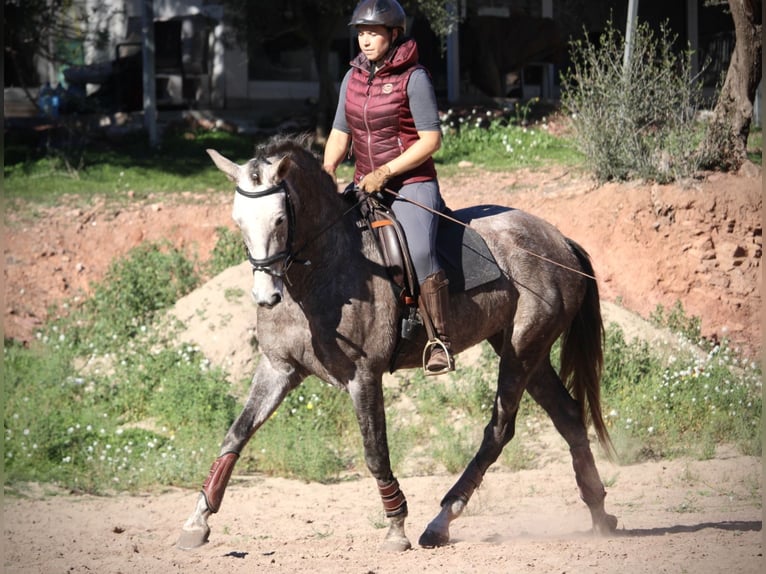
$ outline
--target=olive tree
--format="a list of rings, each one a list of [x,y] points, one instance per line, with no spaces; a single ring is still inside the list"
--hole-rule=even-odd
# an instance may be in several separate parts
[[[735,43],[727,73],[715,106],[707,133],[701,147],[703,165],[710,168],[737,169],[746,161],[747,144],[753,113],[753,105],[757,89],[762,79],[762,0],[727,0],[735,26]]]

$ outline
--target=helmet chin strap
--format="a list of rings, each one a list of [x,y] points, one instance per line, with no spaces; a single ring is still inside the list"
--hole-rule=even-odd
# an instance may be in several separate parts
[[[371,82],[378,69],[384,65],[386,61],[392,58],[395,51],[399,45],[399,40],[401,39],[401,35],[397,29],[391,29],[391,36],[389,49],[384,55],[377,60],[371,63],[371,69],[372,71],[369,80]]]
[[[375,61],[370,61],[370,73],[367,80],[368,84],[371,84],[376,74],[378,69],[384,65],[386,61],[390,59],[398,46],[402,37],[401,31],[397,28],[390,28],[391,34],[390,45],[388,50],[384,56]]]

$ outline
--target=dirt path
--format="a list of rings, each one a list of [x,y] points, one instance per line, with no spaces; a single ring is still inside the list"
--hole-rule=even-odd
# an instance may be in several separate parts
[[[180,527],[196,501],[196,491],[174,489],[138,496],[119,495],[105,498],[66,495],[42,496],[39,487],[31,489],[28,499],[5,498],[5,570],[6,574],[53,572],[143,573],[198,572],[225,574],[261,572],[394,573],[409,572],[480,573],[706,573],[735,572],[742,574],[763,572],[763,557],[760,460],[722,450],[710,461],[681,460],[644,463],[623,468],[598,460],[602,476],[608,487],[608,510],[619,517],[618,533],[606,539],[589,535],[590,519],[586,507],[580,501],[565,447],[560,439],[552,438],[537,469],[514,472],[490,472],[462,517],[452,525],[453,544],[442,549],[417,548],[396,556],[377,550],[384,535],[383,518],[374,482],[367,476],[328,486],[261,476],[234,477],[220,512],[211,518],[212,535],[208,544],[194,551],[180,551],[174,547]],[[438,509],[438,501],[457,477],[444,475],[401,478],[409,504],[408,534],[413,544]]]

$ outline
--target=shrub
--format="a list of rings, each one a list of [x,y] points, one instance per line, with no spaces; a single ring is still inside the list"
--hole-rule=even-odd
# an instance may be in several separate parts
[[[627,66],[622,66],[625,40],[609,21],[597,44],[586,38],[571,42],[570,51],[573,66],[562,74],[562,104],[570,112],[578,148],[585,156],[588,167],[600,181],[642,178],[665,182],[693,175],[700,165],[696,150],[704,132],[695,119],[701,95],[701,82],[692,77],[691,52],[687,51],[679,56],[674,50],[675,37],[671,37],[666,27],[661,26],[657,37],[647,23],[640,23],[635,30],[632,53]]]
[[[199,282],[194,264],[165,242],[141,245],[110,267],[103,281],[94,286],[92,297],[40,333],[37,342],[28,349],[10,343],[4,348],[5,446],[6,479],[11,482],[33,480],[54,482],[69,488],[99,493],[111,489],[136,489],[155,484],[184,484],[203,476],[226,429],[234,418],[237,407],[223,372],[211,366],[196,348],[175,344],[175,325],[156,323],[160,310],[167,308]]]
[[[233,266],[235,266],[245,261],[246,255],[242,238],[239,231],[223,226],[216,227],[217,241],[206,268],[206,272],[212,276],[216,275]]]
[[[193,261],[189,260],[182,252],[167,242],[143,243],[130,251],[126,257],[113,263],[108,270],[103,280],[94,287],[93,295],[62,321],[54,325],[58,330],[67,330],[70,343],[75,349],[82,346],[84,351],[103,351],[122,348],[128,341],[144,334],[159,311],[169,307],[199,284],[200,278]]]
[[[650,320],[659,326],[667,328],[674,332],[682,335],[687,339],[691,341],[699,341],[701,337],[701,322],[699,317],[687,317],[681,301],[677,301],[670,310],[666,310],[662,305],[657,305],[654,312],[650,315]]]
[[[145,488],[155,485],[198,485],[217,455],[220,441],[239,409],[227,378],[191,345],[178,345],[174,326],[157,322],[158,311],[190,289],[193,266],[174,249],[156,244],[144,246],[114,265],[79,312],[50,326],[29,349],[7,341],[4,350],[4,467],[6,484],[35,480],[91,492]],[[686,317],[679,303],[668,312],[659,307],[654,321],[695,339],[669,357],[643,342],[626,342],[621,330],[612,324],[607,328],[602,396],[608,425],[623,461],[682,454],[712,455],[717,444],[735,442],[745,454],[761,455],[762,377],[757,365],[742,362],[726,345],[709,346],[702,354],[696,342],[700,321]],[[391,455],[395,468],[409,455],[417,458],[419,472],[437,463],[450,472],[458,472],[476,452],[494,404],[498,359],[485,341],[479,361],[438,382],[424,376],[420,369],[401,373],[400,385],[385,387]],[[319,481],[336,480],[344,470],[365,468],[358,425],[348,395],[311,377],[290,393],[243,453],[238,468]],[[517,433],[517,439],[507,447],[500,462],[513,469],[531,465],[533,453],[525,448],[525,432]],[[518,429],[535,429],[542,412],[525,393],[516,423]],[[402,426],[396,407],[398,395],[407,394],[413,408],[402,416],[412,419]],[[126,289],[137,290],[124,302],[120,298]],[[103,311],[112,323],[88,313]],[[560,352],[557,344],[553,353],[554,365]]]
[[[688,341],[665,359],[645,342],[637,341],[626,343],[621,330],[612,324],[607,331],[603,385],[604,411],[622,463],[628,463],[646,458],[669,457],[684,454],[704,458],[712,456],[716,445],[726,442],[736,444],[745,454],[760,455],[761,447],[760,424],[762,404],[761,372],[757,365],[744,363],[725,345],[712,347],[705,355],[696,344]]]
[[[278,475],[297,477],[309,480],[325,482],[337,479],[340,473],[354,464],[356,450],[361,441],[355,415],[348,395],[310,376],[297,388],[290,392],[277,410],[256,434],[240,463],[242,467]]]
[[[153,352],[143,347],[125,349],[105,370],[94,367],[78,370],[68,351],[57,339],[41,342],[29,350],[11,343],[4,348],[4,462],[6,482],[36,481],[53,483],[76,490],[97,493],[123,489],[136,490],[159,484],[189,485],[198,483],[217,453],[217,448],[237,409],[228,383],[218,369],[213,369],[194,349],[169,347]]]

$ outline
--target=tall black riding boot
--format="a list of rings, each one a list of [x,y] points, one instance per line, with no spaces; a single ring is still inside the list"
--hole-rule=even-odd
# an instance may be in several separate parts
[[[420,287],[420,295],[434,327],[436,339],[429,342],[430,353],[426,365],[426,374],[433,375],[449,372],[455,369],[454,360],[451,354],[451,342],[449,334],[449,292],[448,287],[449,283],[445,271],[441,270],[428,276]]]

